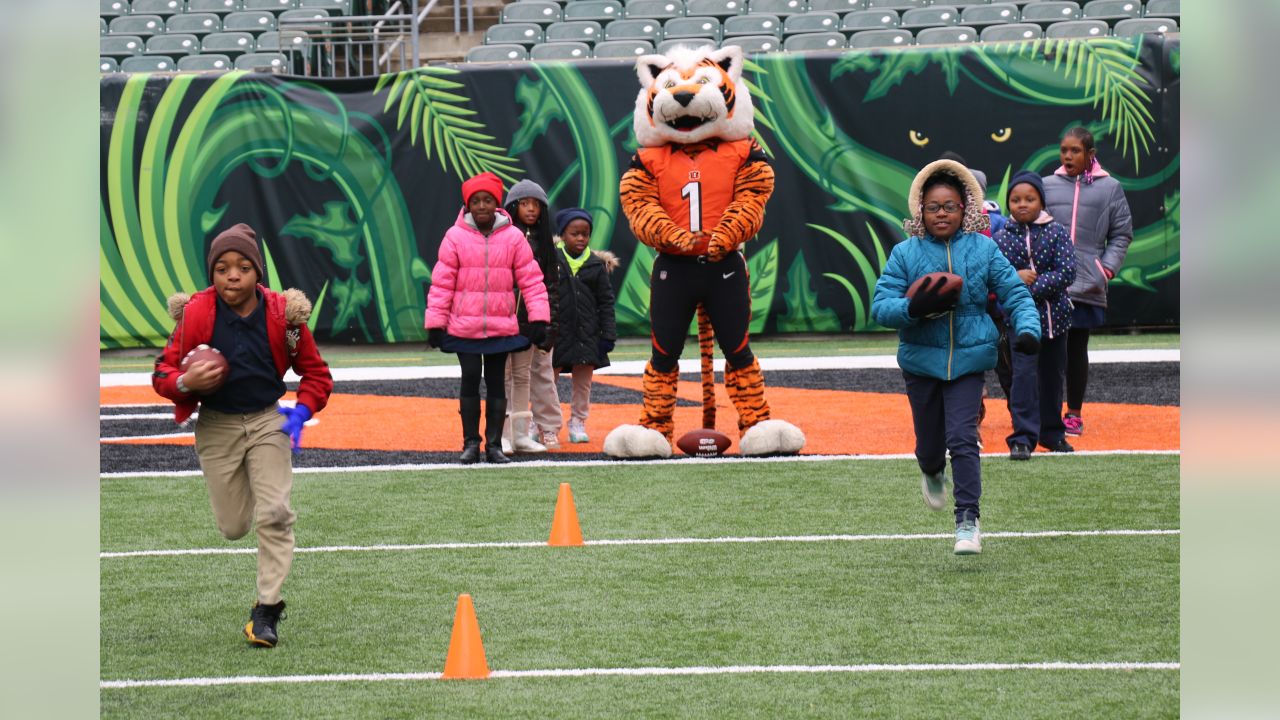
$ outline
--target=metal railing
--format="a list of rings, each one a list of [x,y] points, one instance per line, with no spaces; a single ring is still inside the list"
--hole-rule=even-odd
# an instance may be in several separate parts
[[[339,16],[282,20],[279,25],[281,50],[289,59],[294,73],[315,77],[361,77],[378,75],[398,69],[418,67],[418,9],[416,0],[407,3],[397,0],[381,15]]]

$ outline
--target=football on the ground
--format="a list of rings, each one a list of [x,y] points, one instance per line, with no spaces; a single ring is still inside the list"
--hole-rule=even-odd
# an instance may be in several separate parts
[[[222,383],[226,380],[229,369],[229,363],[223,354],[217,349],[205,344],[200,344],[189,352],[182,360],[179,369],[185,373],[193,363],[208,361],[215,363],[217,367],[222,368]],[[204,394],[215,392],[221,385],[220,381],[219,386],[209,390]]]
[[[906,297],[910,298],[914,296],[926,280],[930,280],[930,286],[939,294],[945,295],[952,292],[958,292],[963,286],[963,277],[947,272],[933,272],[923,275],[911,284],[906,293]],[[937,287],[938,280],[942,281],[941,287]]]
[[[713,457],[721,455],[728,450],[732,442],[728,436],[714,429],[701,428],[687,432],[678,439],[676,444],[679,449],[688,455],[696,457]]]

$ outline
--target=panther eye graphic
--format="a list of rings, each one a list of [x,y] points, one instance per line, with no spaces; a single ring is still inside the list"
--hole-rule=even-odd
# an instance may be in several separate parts
[[[930,138],[918,131],[914,130],[909,130],[908,135],[910,141],[915,145],[919,147],[925,147],[930,142]]]
[[[1006,127],[997,130],[991,133],[990,136],[992,140],[998,143],[1003,143],[1009,140],[1012,134],[1012,127]]]

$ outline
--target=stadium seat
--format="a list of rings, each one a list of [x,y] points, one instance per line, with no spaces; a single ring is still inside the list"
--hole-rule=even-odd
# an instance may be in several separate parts
[[[1091,0],[1083,6],[1082,13],[1083,19],[1095,19],[1107,21],[1112,24],[1120,20],[1141,17],[1143,8],[1140,0]]]
[[[604,24],[624,16],[622,3],[617,0],[574,0],[566,5],[563,12],[563,21],[594,21]]]
[[[966,7],[970,7],[983,6],[991,4],[991,0],[945,0],[945,4],[954,6],[962,10]]]
[[[352,9],[351,0],[299,0],[298,7],[308,9],[312,9],[316,8],[328,10],[331,16],[341,15],[346,16],[352,14]]]
[[[109,24],[109,35],[129,35],[146,37],[157,34],[165,33],[165,22],[159,15],[144,14],[142,15],[125,15],[111,20]]]
[[[550,60],[572,60],[587,59],[591,57],[591,47],[585,43],[579,42],[551,42],[534,45],[529,52],[530,59],[535,61]]]
[[[603,39],[603,29],[600,23],[593,21],[565,21],[548,26],[545,37],[546,41],[579,41],[592,44]]]
[[[188,0],[187,7],[187,13],[198,12],[207,12],[216,13],[221,15],[241,10],[243,9],[243,4],[241,0]]]
[[[235,68],[239,70],[278,73],[287,73],[290,68],[289,60],[283,53],[275,52],[255,52],[242,55],[235,59]]]
[[[655,19],[623,19],[614,21],[604,26],[604,40],[608,41],[619,40],[645,40],[655,44],[663,38],[662,23]]]
[[[624,6],[625,18],[648,18],[665,20],[686,15],[684,0],[631,0]]]
[[[319,19],[324,19],[330,16],[327,10],[318,8],[309,8],[311,9],[300,8],[283,11],[278,17],[278,25],[282,25],[287,21],[291,22],[298,21],[307,21]]]
[[[494,24],[485,31],[484,44],[489,45],[502,45],[511,44],[534,45],[544,41],[544,32],[541,26],[535,23]]]
[[[840,27],[840,17],[834,12],[811,11],[807,13],[789,16],[784,20],[783,31],[784,36],[801,33],[838,31]]]
[[[634,58],[647,54],[651,54],[655,52],[654,44],[646,40],[615,40],[599,42],[594,46],[592,57],[597,58]]]
[[[843,33],[836,31],[793,34],[785,38],[782,49],[794,52],[824,50],[835,50],[844,48],[846,44],[846,39]]]
[[[160,55],[145,55],[125,58],[120,65],[120,72],[176,72],[176,63],[172,58]]]
[[[100,37],[100,56],[122,58],[143,54],[145,43],[142,37],[134,35],[109,35]]]
[[[686,0],[686,15],[697,16],[713,16],[722,20],[731,16],[745,14],[746,10],[746,0]]]
[[[166,17],[171,15],[183,13],[185,9],[183,0],[133,0],[131,7],[131,14],[153,14]]]
[[[963,8],[961,14],[961,24],[979,28],[992,25],[1015,23],[1020,21],[1020,12],[1016,4],[1003,2],[986,5],[976,5]]]
[[[926,7],[930,4],[930,0],[868,0],[868,8],[873,9],[892,9],[900,11],[916,8]]]
[[[202,42],[202,52],[208,52],[233,56],[254,51],[256,47],[255,38],[247,32],[219,32],[206,35]]]
[[[201,54],[178,58],[177,65],[179,71],[224,71],[231,70],[234,66],[229,56],[218,54]]]
[[[173,57],[200,53],[200,42],[196,35],[190,34],[166,34],[154,36],[146,41],[145,54],[151,54],[168,55]]]
[[[782,22],[777,16],[764,14],[728,17],[723,23],[722,32],[724,38],[740,36],[772,34],[781,39],[782,34]]]
[[[853,32],[865,30],[896,28],[899,24],[899,14],[893,10],[865,10],[852,12],[843,16],[841,30],[848,32]]]
[[[1107,23],[1101,20],[1075,20],[1055,23],[1048,26],[1045,31],[1045,37],[1051,39],[1086,38],[1105,37],[1110,34],[1110,29]]]
[[[844,13],[867,9],[866,0],[810,0],[809,5],[809,12],[829,12]]]
[[[676,18],[669,20],[664,24],[663,35],[665,39],[692,39],[699,38],[710,39],[718,42],[722,37],[722,26],[718,18],[707,16],[693,17]]]
[[[1148,17],[1120,20],[1113,28],[1114,35],[1118,37],[1134,37],[1140,35],[1171,33],[1178,32],[1179,28],[1175,19]]]
[[[960,12],[953,6],[943,5],[924,8],[916,8],[905,10],[901,16],[900,27],[911,29],[933,27],[943,27],[949,25],[955,25],[959,23]]]
[[[305,33],[294,30],[286,30],[282,31],[270,31],[263,33],[256,38],[256,51],[274,52],[297,53],[304,55],[310,50],[310,40]]]
[[[980,34],[980,40],[985,43],[1014,42],[1039,39],[1043,36],[1043,31],[1039,25],[1032,23],[1011,23],[1002,25],[995,25],[984,28]]]
[[[239,31],[257,33],[278,28],[275,15],[269,12],[261,11],[241,11],[228,14],[223,20],[223,29],[228,32]]]
[[[979,42],[980,38],[978,31],[974,28],[966,26],[950,26],[946,27],[935,27],[922,29],[915,34],[916,45],[942,45]]]
[[[896,29],[868,30],[863,30],[853,33],[849,39],[849,48],[860,49],[896,47],[905,47],[913,44],[913,35],[909,30]]]
[[[1022,8],[1021,22],[1035,22],[1043,27],[1055,22],[1074,20],[1081,18],[1081,11],[1078,3],[1068,0],[1045,0],[1027,4]]]
[[[100,0],[100,10],[99,14],[101,18],[109,19],[128,14],[130,10],[129,2],[123,0]]]
[[[513,44],[489,44],[476,46],[468,50],[465,56],[465,62],[511,62],[528,60],[528,52],[523,45]]]
[[[100,17],[100,36],[107,35],[109,32],[108,25],[105,18]]]
[[[272,12],[278,14],[288,10],[297,8],[298,6],[295,0],[243,0],[243,8],[248,11],[259,10]]]
[[[1180,21],[1180,0],[1148,0],[1146,4],[1144,13],[1146,17],[1150,17],[1169,18]]]
[[[667,53],[677,46],[690,47],[688,48],[708,47],[713,49],[717,47],[717,41],[707,38],[700,38],[693,37],[689,38],[678,38],[663,40],[657,47],[657,52],[663,54]]]
[[[218,32],[222,30],[221,18],[217,15],[212,13],[189,13],[170,17],[166,24],[167,33],[187,33],[197,35],[203,35],[213,32]]]
[[[501,12],[501,23],[527,22],[548,24],[563,20],[562,9],[558,3],[547,0],[525,0],[504,5]]]
[[[776,35],[749,35],[745,36],[738,36],[724,41],[721,46],[735,45],[740,47],[744,54],[757,54],[777,51],[781,49],[781,43]]]
[[[116,60],[110,57],[100,57],[100,62],[99,69],[100,73],[115,72],[119,72],[119,66]]]
[[[807,0],[747,0],[747,14],[771,14],[783,18],[790,15],[803,13],[807,11]]]

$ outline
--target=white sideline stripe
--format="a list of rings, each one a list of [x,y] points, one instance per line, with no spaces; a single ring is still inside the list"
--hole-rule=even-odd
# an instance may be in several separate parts
[[[1044,671],[1097,671],[1180,670],[1179,662],[1043,662],[1039,663],[982,663],[815,665],[752,665],[718,666],[499,670],[491,671],[489,678],[500,679],[607,676],[683,676],[770,673],[875,673],[1009,671],[1021,670]],[[442,672],[420,672],[416,673],[387,673],[261,676],[206,677],[142,680],[114,680],[100,681],[100,689],[119,689],[153,687],[175,687],[336,682],[370,682],[440,680]]]
[[[850,369],[896,369],[898,365],[895,355],[866,355],[861,356],[785,357],[760,358],[760,365],[765,371]],[[460,378],[460,368],[455,364],[428,367],[422,366],[363,368],[336,368],[331,370],[334,381],[399,380],[438,378]],[[1088,353],[1090,363],[1176,362],[1180,362],[1180,349],[1140,349],[1136,350],[1093,350]],[[100,387],[151,386],[151,373],[100,373]],[[647,361],[617,361],[608,367],[596,371],[596,375],[642,375]],[[696,357],[680,359],[679,364],[680,372],[695,373],[700,371],[700,360]],[[723,372],[724,358],[715,358],[714,363],[716,371]],[[295,382],[300,378],[290,370],[284,378],[287,382]]]
[[[842,542],[949,539],[953,537],[953,533],[925,533],[921,534],[840,534],[746,537],[613,539],[585,541],[585,546],[696,545],[707,544],[799,543]],[[345,552],[528,548],[551,547],[544,541],[507,541],[503,542],[469,543],[385,544],[362,546],[323,546],[294,548],[296,553],[322,553]],[[1043,538],[1070,537],[1159,536],[1180,535],[1180,529],[1115,529],[1111,530],[1057,530],[1026,532],[995,532],[983,533],[984,538],[1034,539]],[[256,548],[200,548],[189,549],[100,552],[100,559],[140,557],[255,554]]]
[[[822,462],[860,460],[894,460],[915,459],[911,453],[873,455],[869,454],[776,456],[751,458],[738,456],[707,458],[680,457],[657,460],[611,460],[607,459],[562,461],[543,460],[523,461],[513,465],[518,469],[653,465],[664,465],[677,463],[715,464],[793,462]],[[455,462],[440,463],[310,467],[294,467],[294,475],[327,474],[358,472],[434,471],[484,472],[511,469],[512,465],[498,465],[486,463],[464,466]],[[202,477],[200,470],[176,470],[168,471],[101,472],[100,479],[124,479]],[[1074,456],[1154,455],[1167,455],[1180,456],[1180,450],[1121,450],[1087,451],[1078,450],[1070,454],[1043,454],[1044,459],[1062,459]],[[1008,452],[982,453],[983,458],[1008,458]],[[123,440],[133,438],[103,438],[102,442]],[[178,437],[183,435],[154,435],[149,437]]]
[[[178,433],[158,434],[151,435],[121,436],[105,438],[100,438],[100,443],[112,443],[140,440],[179,438],[194,437],[194,432],[182,432]],[[163,417],[172,418],[171,414]]]
[[[133,420],[146,419],[150,420],[155,419],[162,420],[174,418],[173,412],[167,413],[152,413],[130,414],[100,414],[100,421],[111,420]],[[120,406],[110,406],[114,408]]]

